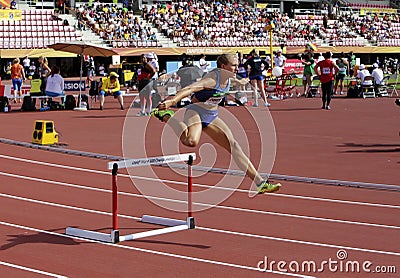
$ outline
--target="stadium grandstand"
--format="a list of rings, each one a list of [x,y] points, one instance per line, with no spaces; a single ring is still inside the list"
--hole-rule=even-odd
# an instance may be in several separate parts
[[[0,25],[0,46],[2,57],[6,57],[7,50],[19,50],[46,49],[48,45],[63,41],[83,40],[117,49],[121,56],[133,56],[145,52],[153,51],[159,55],[173,55],[185,53],[197,54],[204,53],[212,55],[234,51],[249,52],[253,47],[264,48],[269,47],[271,41],[275,49],[282,48],[286,54],[299,54],[307,43],[312,43],[322,51],[368,53],[397,53],[397,48],[400,44],[400,20],[398,10],[398,1],[389,0],[373,1],[346,0],[328,1],[272,1],[262,2],[228,0],[220,1],[147,1],[93,1],[85,2],[58,0],[27,1],[1,0],[2,10]],[[272,23],[274,27],[270,33],[267,27]],[[12,52],[15,57],[17,52]]]

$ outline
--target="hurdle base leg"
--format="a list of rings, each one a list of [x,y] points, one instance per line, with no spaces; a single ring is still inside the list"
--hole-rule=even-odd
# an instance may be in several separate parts
[[[119,230],[112,230],[111,233],[111,237],[112,243],[119,243],[120,241],[120,235]]]
[[[188,229],[195,229],[195,222],[194,217],[187,217],[186,223],[187,222]]]
[[[132,234],[119,236],[119,241],[121,242],[125,241],[134,240],[147,237],[160,235],[174,232],[186,230],[195,228],[194,218],[189,216],[186,220],[179,220],[147,215],[142,215],[141,222],[159,225],[166,226],[166,228],[164,228],[148,231]]]
[[[143,215],[141,219],[141,222],[159,225],[172,227],[174,226],[183,225],[187,225],[187,222],[183,220],[179,220],[175,219],[161,217],[148,215]]]
[[[179,231],[187,230],[188,226],[185,224],[181,225],[180,225],[163,228],[154,230],[137,233],[133,234],[125,235],[120,236],[120,242],[126,241],[139,239],[147,237],[160,235]]]
[[[141,219],[141,222],[159,225],[172,227],[175,226],[183,225],[187,225],[188,229],[194,229],[195,227],[195,222],[194,217],[187,217],[186,221],[184,220],[180,220],[155,216],[147,215],[143,215]]]
[[[119,231],[117,230],[112,230],[111,234],[108,234],[97,232],[79,229],[77,228],[66,227],[66,234],[72,236],[88,239],[109,243],[118,243],[119,241]]]

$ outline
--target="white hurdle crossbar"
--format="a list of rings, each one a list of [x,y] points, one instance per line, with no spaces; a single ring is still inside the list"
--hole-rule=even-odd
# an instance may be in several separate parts
[[[110,234],[79,229],[79,228],[66,227],[66,234],[69,235],[103,242],[116,243],[129,240],[133,240],[146,237],[158,235],[195,228],[195,224],[192,209],[192,193],[193,189],[192,176],[192,165],[196,157],[196,153],[189,153],[185,154],[181,154],[139,159],[132,159],[110,162],[108,164],[108,169],[112,171],[112,229]],[[141,222],[165,226],[168,227],[159,229],[132,234],[122,236],[119,232],[118,227],[118,196],[117,179],[118,169],[151,165],[159,165],[171,163],[181,162],[186,161],[188,165],[188,215],[186,220],[180,220],[147,215],[142,215]]]

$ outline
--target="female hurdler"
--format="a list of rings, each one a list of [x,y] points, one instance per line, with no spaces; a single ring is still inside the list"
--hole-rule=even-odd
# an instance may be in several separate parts
[[[258,194],[278,191],[281,185],[280,183],[275,184],[271,183],[267,180],[263,180],[249,159],[244,153],[227,125],[218,117],[218,105],[225,96],[229,93],[229,89],[232,81],[236,82],[242,85],[248,82],[248,78],[239,80],[235,78],[236,73],[238,69],[238,59],[236,54],[223,54],[217,58],[217,68],[209,72],[203,79],[188,86],[181,90],[172,98],[164,101],[159,104],[157,109],[152,112],[152,116],[156,117],[162,121],[168,123],[173,129],[184,145],[194,147],[198,145],[202,131],[209,135],[215,142],[230,152],[240,169],[256,183]],[[167,109],[175,105],[182,99],[191,95],[192,104],[187,106],[184,118],[184,123],[173,117],[174,112]]]

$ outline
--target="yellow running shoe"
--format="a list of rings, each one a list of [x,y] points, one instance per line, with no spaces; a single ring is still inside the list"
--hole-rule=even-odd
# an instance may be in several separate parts
[[[170,110],[160,110],[157,108],[156,108],[151,112],[151,116],[158,118],[159,120],[163,122],[163,118],[167,115],[169,115],[171,118],[174,114],[174,111]]]
[[[270,193],[278,191],[281,186],[281,184],[280,183],[272,184],[267,180],[262,182],[258,185],[257,186],[257,190],[258,194],[262,194],[268,192],[266,193]]]

